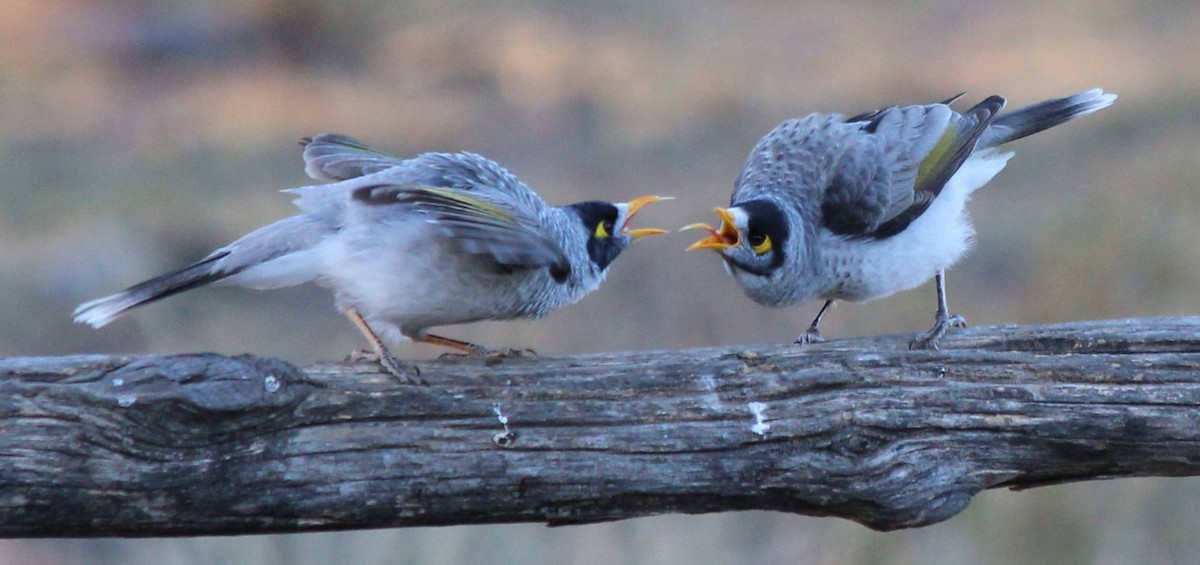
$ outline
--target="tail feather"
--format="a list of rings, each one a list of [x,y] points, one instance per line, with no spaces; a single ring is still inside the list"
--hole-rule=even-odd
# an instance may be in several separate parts
[[[235,273],[230,271],[217,269],[215,263],[228,255],[229,251],[221,251],[187,267],[156,277],[133,286],[121,292],[81,304],[74,312],[74,321],[98,328],[105,326],[136,307],[223,279]]]
[[[1093,89],[1062,98],[1049,100],[999,115],[981,137],[978,145],[980,149],[995,147],[1031,135],[1110,106],[1117,98],[1117,94],[1107,93],[1100,89]]]
[[[317,278],[320,261],[320,244],[337,229],[335,225],[316,217],[303,215],[290,217],[263,227],[216,251],[194,264],[135,285],[119,293],[82,304],[74,311],[74,321],[98,328],[108,324],[135,307],[218,281],[234,285],[260,289],[277,288],[301,284]]]

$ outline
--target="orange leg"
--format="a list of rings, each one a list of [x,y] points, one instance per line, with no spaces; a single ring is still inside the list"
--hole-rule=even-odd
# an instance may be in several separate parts
[[[443,356],[462,355],[472,357],[484,357],[489,365],[498,363],[507,358],[536,354],[531,350],[516,350],[512,349],[496,350],[483,346],[464,341],[426,333],[423,337],[413,337],[416,340],[457,350],[462,353],[447,353]]]
[[[431,344],[455,349],[467,355],[488,355],[496,353],[489,348],[468,342],[431,334],[426,334],[419,341]]]
[[[355,325],[371,345],[377,361],[384,369],[395,377],[410,384],[427,384],[416,376],[420,372],[414,367],[407,367],[391,354],[384,343],[370,327],[358,311],[353,308],[348,308],[343,312]]]

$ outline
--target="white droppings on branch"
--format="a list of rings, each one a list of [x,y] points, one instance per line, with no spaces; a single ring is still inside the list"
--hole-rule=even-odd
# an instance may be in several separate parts
[[[516,438],[516,434],[511,431],[508,425],[508,417],[504,415],[499,404],[497,403],[493,405],[493,411],[497,417],[497,421],[502,425],[504,431],[495,433],[492,437],[492,441],[498,446],[503,447],[511,447]]]
[[[493,404],[493,412],[496,414],[498,422],[501,424],[505,432],[509,432],[508,423],[508,418],[502,412],[501,408],[499,404]]]
[[[761,437],[765,437],[771,426],[766,421],[765,412],[767,405],[760,402],[749,402],[748,407],[756,422],[750,428],[751,432]]]

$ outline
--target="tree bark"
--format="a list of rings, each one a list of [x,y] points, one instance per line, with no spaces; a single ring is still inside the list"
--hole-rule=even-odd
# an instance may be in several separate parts
[[[947,334],[940,351],[909,351],[908,336],[845,340],[809,346],[773,345],[594,355],[569,358],[514,357],[495,364],[472,358],[417,362],[428,386],[403,385],[371,364],[321,364],[302,370],[280,360],[211,354],[0,359],[0,536],[155,536],[233,534],[503,522],[585,523],[673,512],[695,513],[758,509],[843,517],[882,530],[922,526],[949,519],[985,488],[1021,488],[1101,478],[1200,475],[1200,317],[975,328]]]

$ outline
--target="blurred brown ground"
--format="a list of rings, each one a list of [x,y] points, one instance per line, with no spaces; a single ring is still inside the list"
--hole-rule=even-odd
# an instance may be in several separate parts
[[[948,275],[950,306],[976,325],[1197,313],[1200,231],[1200,3],[1116,1],[954,3],[949,1],[810,3],[764,2],[555,2],[223,0],[217,2],[8,0],[0,24],[0,355],[54,355],[90,352],[248,351],[303,363],[338,358],[361,344],[324,291],[310,287],[282,291],[200,290],[149,307],[99,332],[70,323],[75,304],[197,259],[211,249],[293,211],[281,188],[306,184],[295,140],[324,130],[350,134],[401,155],[436,150],[472,150],[501,161],[553,203],[663,193],[680,199],[646,212],[641,224],[670,228],[713,217],[752,144],[781,119],[819,111],[856,112],[886,104],[934,101],[968,89],[966,104],[1002,92],[1015,107],[1097,86],[1121,94],[1114,108],[1013,145],[1019,155],[970,205],[979,233],[975,250]],[[206,540],[0,541],[0,562],[25,563],[365,563],[980,563],[1187,563],[1200,561],[1200,481],[1147,479],[984,494],[963,514],[942,525],[883,535],[844,521],[765,513],[663,517],[557,530],[528,524]],[[804,328],[819,303],[791,310],[765,310],[744,297],[710,254],[683,254],[693,234],[674,234],[641,242],[621,256],[604,287],[585,300],[542,321],[453,327],[449,335],[501,346],[533,347],[545,355],[788,341]],[[828,337],[923,330],[933,319],[934,291],[928,286],[865,305],[842,305],[822,326]],[[400,355],[431,356],[439,350],[407,345]]]

